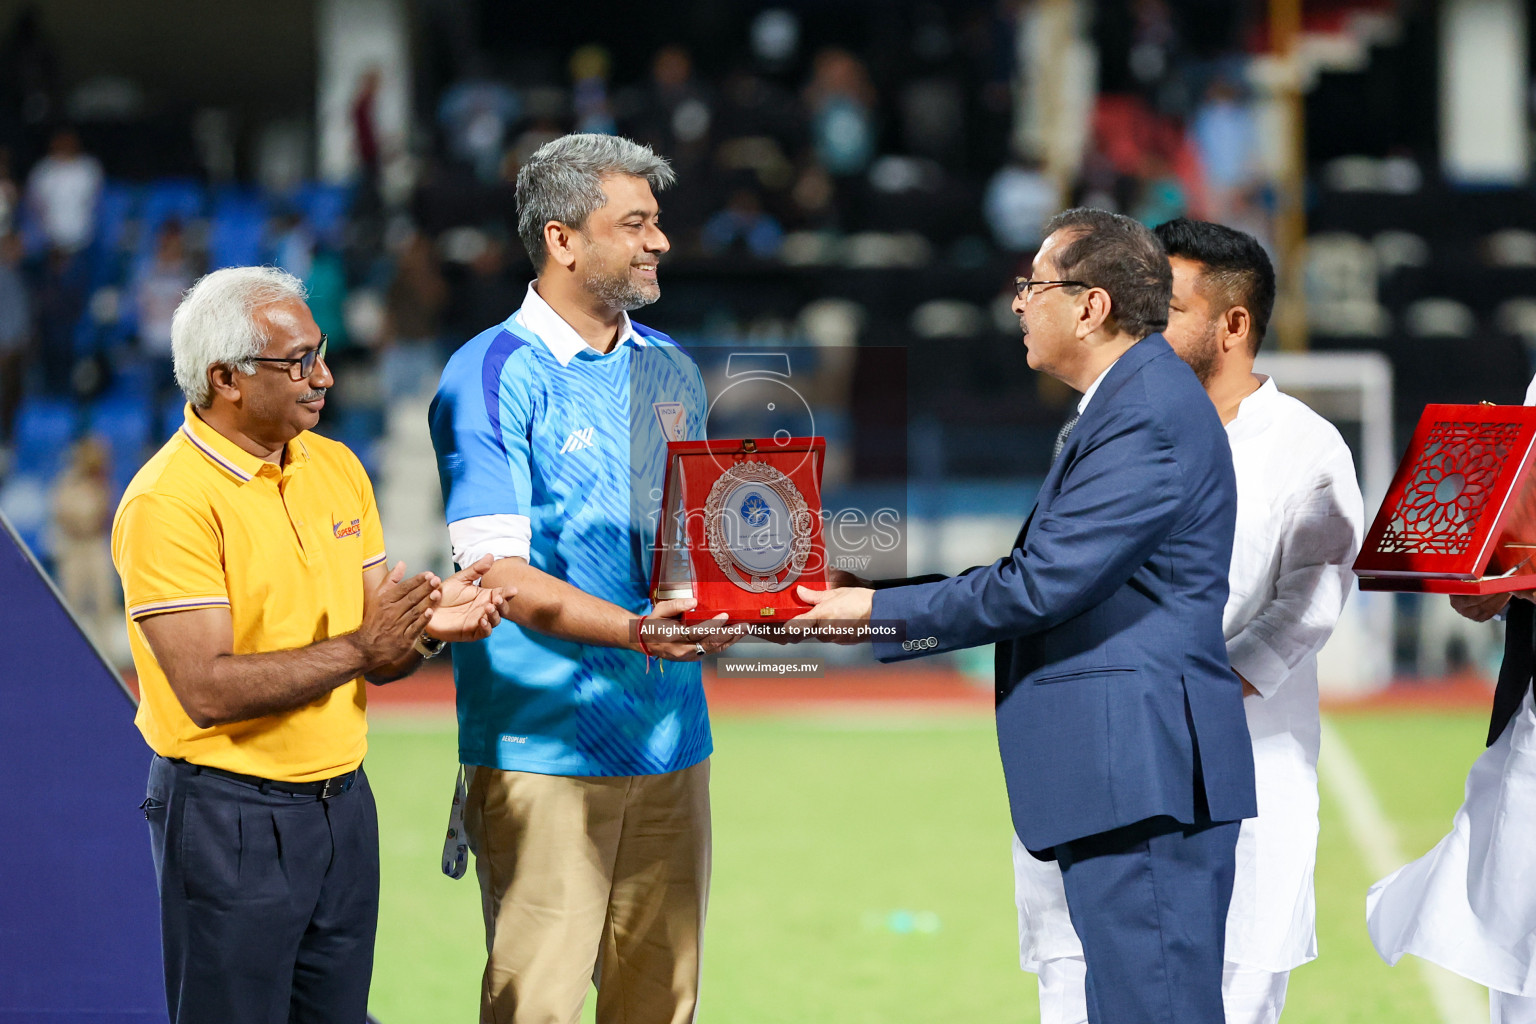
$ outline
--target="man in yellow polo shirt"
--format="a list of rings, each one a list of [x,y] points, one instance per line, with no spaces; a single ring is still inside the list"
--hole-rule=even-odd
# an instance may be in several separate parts
[[[378,899],[377,820],[362,764],[366,748],[365,685],[405,676],[446,642],[486,637],[499,620],[504,592],[475,585],[490,559],[443,581],[427,572],[405,580],[403,564],[388,571],[372,486],[355,456],[343,446],[312,433],[332,378],[324,360],[325,346],[298,280],[274,268],[230,268],[207,275],[190,290],[175,313],[172,332],[176,380],[189,399],[182,427],[136,475],[122,498],[113,526],[113,557],[123,581],[132,649],[142,697],[135,720],[154,753],[145,803],[160,893],[168,1007],[173,1024],[261,1022],[358,1022],[366,1017]]]

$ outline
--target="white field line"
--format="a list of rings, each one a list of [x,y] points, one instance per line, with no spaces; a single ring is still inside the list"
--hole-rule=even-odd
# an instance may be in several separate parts
[[[1372,876],[1381,879],[1406,863],[1408,859],[1402,852],[1395,827],[1385,814],[1358,762],[1338,732],[1325,717],[1322,721],[1319,781],[1342,808],[1344,820],[1353,842]],[[1427,960],[1412,956],[1442,1024],[1484,1024],[1489,1018],[1486,989]]]

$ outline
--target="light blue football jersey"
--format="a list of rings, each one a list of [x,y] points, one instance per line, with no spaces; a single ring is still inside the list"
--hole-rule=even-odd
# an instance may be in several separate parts
[[[708,403],[701,374],[692,359],[666,335],[632,323],[632,334],[604,355],[584,346],[563,350],[534,334],[520,312],[459,348],[445,367],[429,416],[448,522],[486,515],[519,514],[530,521],[529,564],[584,591],[639,614],[649,609],[649,577],[665,471],[666,439],[700,439]],[[711,754],[712,746],[699,663],[651,662],[637,652],[568,642],[503,621],[486,640],[453,645],[461,762],[554,775],[608,776],[663,773],[689,767]]]

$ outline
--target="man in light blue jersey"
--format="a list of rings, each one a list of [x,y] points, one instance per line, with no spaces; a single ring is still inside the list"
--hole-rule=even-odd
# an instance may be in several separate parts
[[[707,404],[703,381],[693,360],[665,335],[632,322],[627,312],[658,299],[657,263],[668,247],[654,193],[676,179],[668,163],[649,149],[621,138],[577,133],[538,149],[518,175],[519,231],[537,273],[520,310],[459,348],[445,369],[429,414],[455,561],[465,565],[494,556],[483,585],[517,587],[510,621],[454,657],[462,762],[470,774],[463,814],[482,892],[488,942],[480,1019],[499,1024],[578,1021],[590,983],[596,983],[598,1022],[690,1022],[695,1014],[710,857],[708,758],[712,747],[698,661],[729,643],[729,634],[704,625],[665,641],[643,638],[641,621],[679,617],[693,601],[649,602],[648,579],[668,441],[701,438]]]

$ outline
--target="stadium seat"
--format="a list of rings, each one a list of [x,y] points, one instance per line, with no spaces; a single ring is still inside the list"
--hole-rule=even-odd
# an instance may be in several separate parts
[[[0,510],[9,520],[24,544],[42,561],[50,557],[48,541],[51,507],[49,480],[39,475],[15,473],[0,486]]]
[[[1536,232],[1518,228],[1508,228],[1493,233],[1484,239],[1481,247],[1485,261],[1489,266],[1530,268],[1536,266]]]
[[[166,221],[174,219],[184,223],[199,218],[203,212],[206,198],[202,186],[194,180],[177,178],[157,180],[147,187],[139,217],[140,229],[137,247],[139,260],[153,257],[158,230]]]
[[[141,198],[139,189],[119,181],[109,181],[103,186],[98,205],[96,232],[91,249],[92,287],[99,287],[115,283],[121,278],[124,267],[124,247],[128,237],[130,223],[137,211]]]
[[[1404,320],[1404,326],[1411,335],[1418,337],[1469,338],[1477,328],[1476,318],[1471,309],[1464,304],[1449,298],[1432,297],[1418,300],[1408,306]]]
[[[64,464],[69,447],[77,432],[78,414],[74,405],[67,400],[30,397],[23,401],[18,411],[15,427],[16,472],[20,474],[35,474],[49,481]]]
[[[299,211],[317,236],[333,243],[337,242],[346,222],[346,217],[352,202],[352,190],[348,186],[317,183],[307,183],[297,188],[288,201]]]
[[[212,270],[224,267],[257,265],[263,262],[267,220],[267,207],[259,196],[250,192],[231,191],[222,195],[216,200],[211,218],[208,246],[208,269]]]
[[[124,397],[108,397],[100,400],[93,405],[89,413],[88,430],[106,444],[111,452],[111,477],[116,488],[120,491],[141,465],[152,430],[151,415],[147,403]]]

